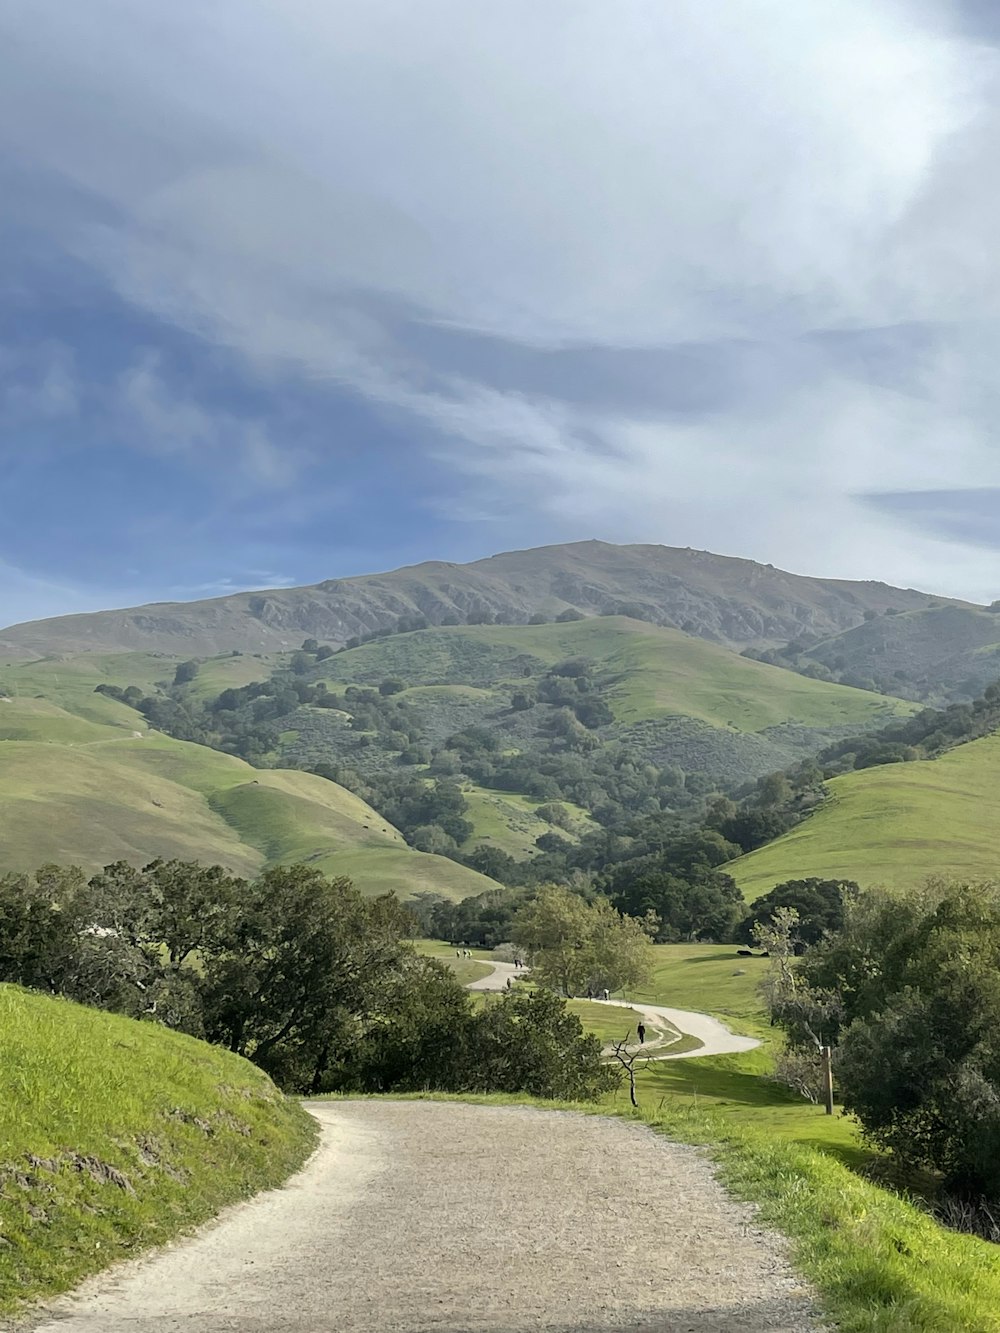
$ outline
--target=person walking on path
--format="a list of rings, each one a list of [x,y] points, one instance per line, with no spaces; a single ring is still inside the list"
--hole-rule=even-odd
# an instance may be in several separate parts
[[[640,1045],[644,1045],[645,1034],[646,1030],[644,1025],[640,1022],[637,1026],[637,1034]]]

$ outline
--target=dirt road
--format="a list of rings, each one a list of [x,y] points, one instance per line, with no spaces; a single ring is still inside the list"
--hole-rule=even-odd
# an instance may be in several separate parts
[[[55,1303],[29,1326],[37,1333],[370,1333],[655,1333],[797,1333],[818,1328],[809,1294],[787,1265],[781,1240],[756,1226],[750,1209],[727,1198],[700,1154],[623,1120],[513,1107],[406,1101],[342,1101],[310,1105],[324,1127],[321,1149],[288,1185],[231,1210],[188,1241],[111,1272]]]

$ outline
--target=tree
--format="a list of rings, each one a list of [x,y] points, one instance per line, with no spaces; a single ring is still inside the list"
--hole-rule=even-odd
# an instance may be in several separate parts
[[[515,992],[484,1006],[474,1017],[467,1050],[471,1058],[461,1082],[468,1091],[527,1092],[535,1096],[571,1100],[592,1100],[613,1089],[618,1081],[614,1070],[601,1060],[601,1045],[596,1035],[584,1033],[577,1016],[568,1012],[564,1001],[545,989],[532,992]]]
[[[617,989],[638,984],[648,972],[651,960],[650,945],[640,923],[620,914],[603,898],[591,904],[565,888],[552,885],[541,888],[535,900],[520,910],[513,923],[513,939],[525,952],[531,963],[533,978],[568,997],[588,989]]]
[[[403,691],[406,687],[403,681],[394,678],[384,680],[379,684],[378,689],[380,696],[387,697],[397,694]]]
[[[409,916],[393,896],[365,900],[347,879],[328,880],[312,866],[273,867],[245,888],[239,912],[228,934],[205,948],[203,989],[206,1031],[209,1038],[255,1061],[286,1087],[303,1091],[320,1084],[339,1051],[357,1037],[361,1018],[381,1004],[380,990],[404,953]]]
[[[556,616],[556,623],[565,623],[579,621],[585,618],[584,614],[576,608],[569,607]]]
[[[771,891],[755,900],[737,930],[737,938],[744,942],[751,942],[754,938],[754,928],[757,923],[770,924],[779,908],[795,908],[797,918],[794,944],[797,952],[802,952],[805,947],[817,943],[826,934],[840,930],[844,923],[844,899],[859,892],[858,885],[852,881],[830,879],[808,878],[787,881],[774,887]]]
[[[189,683],[195,679],[199,670],[199,665],[197,661],[191,660],[180,663],[175,670],[173,685],[178,686]]]
[[[868,894],[848,908],[845,930],[803,960],[817,976],[835,974],[845,1009],[837,1067],[845,1106],[859,1118],[867,1136],[879,1146],[891,1150],[904,1165],[940,1171],[949,1189],[962,1195],[1000,1199],[1000,884],[930,882],[920,891],[903,895]]]
[[[409,833],[409,842],[416,850],[428,853],[446,855],[456,850],[456,843],[439,825],[435,824],[420,825]]]

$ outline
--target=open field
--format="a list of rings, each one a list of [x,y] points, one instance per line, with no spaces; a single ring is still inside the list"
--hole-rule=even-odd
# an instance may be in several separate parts
[[[88,679],[76,714],[49,700],[21,695],[0,700],[0,798],[4,806],[4,840],[1,869],[31,869],[47,861],[78,864],[91,870],[120,858],[139,863],[161,857],[217,862],[248,876],[271,864],[306,860],[332,875],[350,876],[365,893],[435,891],[456,899],[492,887],[492,881],[445,858],[412,851],[395,828],[348,790],[310,774],[287,770],[256,770],[240,759],[148,730],[145,718],[124,705],[96,694]]]
[[[463,785],[463,791],[468,807],[463,816],[475,825],[475,831],[463,845],[463,849],[483,845],[495,847],[520,860],[537,854],[535,840],[550,831],[569,841],[576,841],[581,832],[596,826],[587,812],[569,802],[556,802],[568,813],[570,824],[568,829],[557,827],[538,817],[534,812],[542,802],[520,794],[495,791],[468,783]]]
[[[315,1139],[315,1126],[296,1103],[285,1100],[265,1075],[245,1060],[152,1023],[142,1023],[5,985],[0,986],[0,1106],[0,1312],[39,1294],[63,1290],[89,1273],[165,1240],[183,1228],[207,1218],[225,1204],[278,1183],[301,1164]]]
[[[812,876],[849,878],[865,885],[903,886],[918,883],[931,874],[982,879],[1000,874],[1000,812],[995,801],[1000,780],[1000,736],[993,735],[960,746],[935,759],[877,767],[851,773],[828,782],[829,798],[804,822],[784,836],[726,866],[750,900],[786,879]]]
[[[425,939],[418,939],[414,943],[419,952],[444,962],[454,973],[458,981],[464,986],[490,975],[492,968],[489,952],[484,950],[471,950],[473,958],[456,957],[456,951],[452,946],[441,941]]]

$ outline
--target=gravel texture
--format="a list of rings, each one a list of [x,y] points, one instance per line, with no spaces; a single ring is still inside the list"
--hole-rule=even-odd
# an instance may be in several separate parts
[[[324,1127],[322,1147],[290,1184],[234,1209],[187,1241],[103,1275],[33,1319],[35,1333],[375,1333],[607,1333],[620,1329],[662,1333],[796,1333],[820,1328],[809,1292],[789,1267],[780,1238],[756,1226],[752,1209],[727,1198],[703,1155],[636,1124],[601,1116],[455,1103],[360,1100],[310,1104]]]

